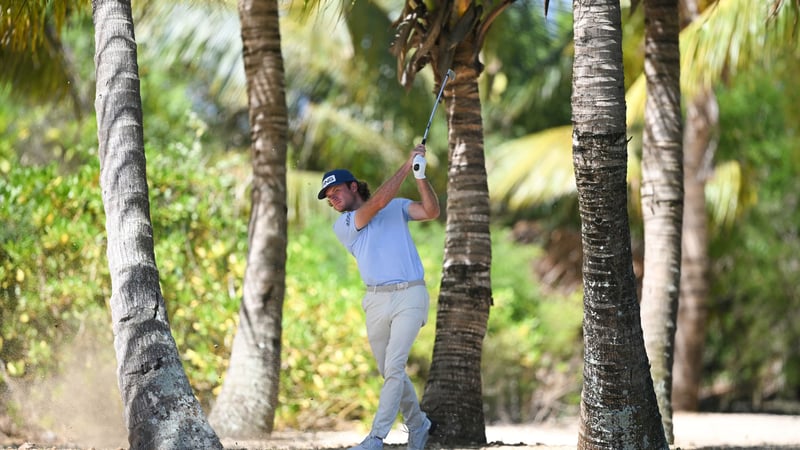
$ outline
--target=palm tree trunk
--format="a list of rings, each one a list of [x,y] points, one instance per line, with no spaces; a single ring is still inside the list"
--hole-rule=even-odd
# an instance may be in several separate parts
[[[684,210],[680,302],[678,313],[678,327],[675,339],[675,359],[673,369],[674,377],[672,399],[674,408],[678,410],[697,410],[699,388],[701,383],[708,311],[706,304],[709,290],[708,224],[705,196],[707,169],[711,162],[708,156],[712,145],[713,135],[718,123],[718,108],[715,95],[710,90],[696,96],[688,106],[684,145],[685,151],[685,206]]]
[[[118,363],[118,381],[124,407],[124,418],[129,434],[129,442],[132,449],[171,449],[222,448],[219,439],[209,425],[187,379],[168,323],[164,299],[159,284],[159,275],[155,260],[144,147],[142,110],[136,48],[130,1],[96,0],[92,2],[95,32],[96,92],[95,105],[98,129],[100,168],[100,182],[106,217],[107,253],[112,284],[111,307],[115,349]]]
[[[584,383],[581,402],[581,417],[578,449],[668,449],[662,426],[645,352],[633,266],[627,205],[627,148],[620,6],[618,1],[575,0],[573,4],[575,47],[573,71],[573,155],[582,227],[584,298]]]
[[[678,0],[644,0],[646,26],[645,71],[647,82],[647,95],[642,162],[642,179],[641,196],[644,225],[645,256],[641,308],[642,325],[652,378],[667,441],[674,443],[671,402],[673,354],[679,295],[681,252],[681,231],[683,215],[683,172],[682,119],[680,86],[679,23]]]
[[[437,328],[430,374],[425,387],[421,408],[440,426],[434,440],[446,445],[485,444],[486,440],[482,395],[481,366],[482,345],[486,332],[490,307],[492,303],[490,274],[491,262],[490,216],[487,179],[483,149],[483,136],[480,101],[477,82],[478,72],[472,64],[472,46],[468,43],[461,43],[453,67],[457,77],[447,85],[446,96],[449,125],[449,175],[447,193],[446,241],[436,323]],[[446,69],[433,66],[434,70],[442,74]]]
[[[281,52],[277,0],[241,0],[239,4],[250,113],[253,167],[252,206],[248,233],[249,239],[247,266],[244,283],[244,295],[240,308],[238,329],[234,340],[230,364],[222,389],[209,418],[221,435],[234,438],[260,438],[272,433],[278,398],[281,354],[282,310],[285,291],[285,273],[287,238],[286,164],[287,119],[283,62]]]

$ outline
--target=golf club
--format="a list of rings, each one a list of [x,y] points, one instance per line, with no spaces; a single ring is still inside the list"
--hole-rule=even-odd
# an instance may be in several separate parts
[[[435,112],[443,94],[444,88],[448,81],[455,78],[455,74],[453,70],[448,69],[443,80],[437,97],[435,102],[426,128],[421,143],[424,145],[426,142],[428,134]]]

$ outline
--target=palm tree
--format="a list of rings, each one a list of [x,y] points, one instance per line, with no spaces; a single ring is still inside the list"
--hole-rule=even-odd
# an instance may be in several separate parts
[[[685,164],[684,182],[685,190],[680,301],[675,340],[675,360],[673,368],[673,407],[682,410],[696,410],[702,375],[708,313],[707,297],[710,290],[708,245],[709,241],[709,220],[706,210],[706,186],[713,171],[713,158],[718,131],[719,109],[712,86],[735,76],[736,72],[773,57],[785,49],[795,47],[797,42],[796,21],[798,13],[796,3],[780,0],[765,3],[736,0],[714,3],[703,9],[703,2],[685,0],[687,21],[691,21],[683,31],[687,38],[681,42],[682,85],[687,98],[686,128],[684,132]]]
[[[244,297],[240,306],[238,327],[234,340],[228,371],[221,391],[209,419],[223,436],[235,438],[260,438],[272,432],[278,397],[281,354],[282,311],[284,296],[287,235],[286,165],[287,117],[277,0],[241,0],[238,7],[242,26],[243,56],[248,87],[249,113],[251,126],[253,178],[247,264],[244,283]]]
[[[112,295],[110,301],[118,366],[118,379],[124,407],[124,419],[129,431],[129,444],[135,449],[168,448],[182,449],[199,448],[222,448],[220,441],[209,425],[187,379],[168,323],[164,299],[159,286],[159,275],[155,260],[152,227],[150,216],[143,134],[143,123],[136,46],[130,1],[94,0],[92,4],[95,30],[96,92],[95,108],[97,117],[100,167],[100,182],[106,215],[109,266],[112,282]]]
[[[633,269],[627,208],[627,137],[622,58],[622,32],[619,2],[575,0],[573,4],[575,51],[573,70],[573,160],[582,226],[584,305],[584,383],[582,392],[578,449],[612,448],[668,448],[662,427],[644,345]]]
[[[673,444],[672,409],[671,401],[672,383],[673,348],[678,307],[681,260],[681,231],[683,215],[683,164],[681,95],[680,90],[679,19],[678,0],[645,0],[645,69],[647,96],[641,166],[641,198],[644,229],[644,275],[642,283],[641,313],[642,325],[652,378],[667,441]]]
[[[292,188],[288,189],[290,219],[329,213],[329,207],[321,202],[306,203],[306,199],[313,198],[320,173],[308,173],[336,166],[348,166],[355,172],[369,174],[402,160],[407,143],[421,134],[421,127],[430,111],[430,104],[422,101],[433,84],[432,77],[425,77],[406,91],[397,87],[394,75],[395,58],[385,49],[392,36],[390,15],[375,2],[343,2],[341,8],[307,1],[301,5],[282,4],[281,20],[288,114],[288,166],[287,180]],[[242,68],[238,17],[228,9],[228,2],[188,3],[151,2],[142,10],[141,35],[145,42],[141,50],[192,69],[195,79],[208,83],[210,97],[223,109],[218,115],[206,119],[213,122],[220,117],[237,117],[247,106],[245,74]],[[444,124],[436,120],[431,134],[428,167],[433,170],[443,158],[435,152],[445,135],[437,130]],[[209,27],[196,27],[198,20],[208,23]],[[303,204],[303,209],[294,210],[295,204]]]
[[[753,2],[746,0],[731,0],[724,2],[701,2],[706,8],[694,8],[696,19],[682,29],[680,41],[681,68],[680,82],[689,117],[684,130],[684,146],[687,163],[694,158],[696,169],[684,169],[685,191],[680,303],[674,349],[672,400],[674,409],[696,409],[702,367],[700,363],[705,341],[706,297],[709,290],[708,267],[708,227],[714,228],[733,221],[741,211],[739,184],[728,182],[727,169],[736,161],[713,164],[714,120],[716,105],[709,89],[719,83],[731,81],[737,73],[797,43],[794,23],[797,13],[796,3],[783,0],[768,2]],[[556,158],[570,145],[569,126],[547,130],[504,143],[491,173],[490,184],[494,198],[503,199],[512,210],[573,193],[572,187],[562,181],[573,171],[564,158]],[[628,123],[631,127],[641,122],[645,106],[645,84],[642,76],[631,84],[627,92]],[[706,198],[715,201],[714,210],[721,212],[708,218],[706,210]],[[638,167],[630,154],[629,178],[636,181]],[[526,147],[534,147],[543,151],[531,152],[514,151]],[[691,139],[696,125],[701,127],[699,137]],[[691,157],[695,144],[703,155]],[[688,295],[701,300],[694,302]],[[700,182],[696,187],[688,184]],[[730,208],[721,205],[736,205]]]
[[[678,410],[697,410],[699,389],[702,381],[703,353],[705,345],[708,312],[706,304],[710,286],[708,278],[710,272],[708,218],[706,210],[705,186],[709,171],[710,160],[706,159],[708,152],[713,150],[719,117],[719,112],[716,97],[711,91],[694,96],[688,105],[684,143],[685,153],[685,172],[684,177],[685,203],[682,234],[680,297],[675,338],[672,396],[673,407]]]
[[[429,10],[425,3],[407,2],[395,26],[399,33],[391,49],[398,59],[398,77],[404,86],[411,86],[416,75],[429,62],[439,84],[449,68],[456,73],[455,79],[446,85],[445,98],[449,135],[446,235],[442,277],[437,311],[436,330],[431,370],[426,384],[421,405],[431,419],[440,425],[434,439],[446,444],[481,444],[486,442],[480,367],[482,350],[492,298],[490,272],[491,264],[490,215],[478,78],[483,68],[478,58],[489,28],[497,16],[511,4],[510,0],[482,4],[463,0],[455,2],[438,1]]]

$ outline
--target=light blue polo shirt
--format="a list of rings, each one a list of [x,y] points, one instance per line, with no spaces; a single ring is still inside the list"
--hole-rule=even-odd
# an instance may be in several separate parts
[[[423,280],[424,272],[420,258],[409,231],[408,224],[409,218],[408,207],[413,201],[403,198],[395,198],[390,201],[388,205],[379,211],[363,229],[357,230],[355,224],[355,211],[344,212],[333,225],[334,232],[339,240],[356,259],[362,280],[368,286],[392,284],[396,283]]]

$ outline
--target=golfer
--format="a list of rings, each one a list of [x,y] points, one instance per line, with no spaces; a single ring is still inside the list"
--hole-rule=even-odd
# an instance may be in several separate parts
[[[437,218],[440,211],[437,196],[425,176],[425,146],[421,144],[416,146],[402,166],[371,195],[366,182],[358,181],[349,170],[337,169],[324,174],[318,199],[327,199],[332,207],[342,213],[332,227],[339,240],[356,259],[361,277],[367,288],[361,305],[365,312],[368,339],[380,373],[384,379],[378,406],[369,435],[358,445],[349,450],[383,450],[383,441],[391,429],[399,410],[409,431],[408,450],[423,450],[433,424],[420,408],[415,389],[405,370],[409,353],[421,327],[426,323],[429,305],[429,295],[425,286],[423,267],[407,225],[410,220],[431,220]],[[399,188],[412,171],[422,201],[414,201],[404,198],[396,198]]]

